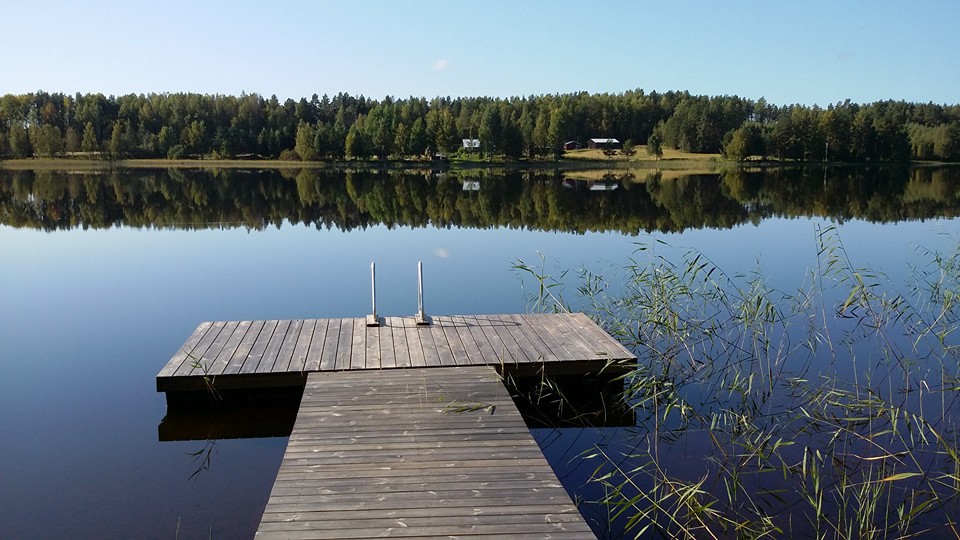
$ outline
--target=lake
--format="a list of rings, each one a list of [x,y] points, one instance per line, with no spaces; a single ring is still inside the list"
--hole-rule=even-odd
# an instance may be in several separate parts
[[[236,170],[119,170],[95,172],[0,171],[0,435],[0,536],[7,538],[236,538],[253,536],[287,443],[284,437],[179,441],[159,441],[158,426],[167,412],[164,396],[156,392],[154,377],[200,321],[359,317],[369,312],[369,263],[377,262],[378,312],[382,315],[413,315],[417,309],[416,262],[424,262],[425,310],[431,314],[481,314],[529,311],[537,283],[513,267],[520,261],[543,268],[565,285],[564,296],[576,307],[577,268],[602,271],[614,282],[631,259],[649,257],[639,246],[656,246],[656,254],[678,261],[688,249],[698,249],[729,274],[757,271],[774,287],[794,289],[817,262],[817,231],[834,225],[848,257],[902,285],[920,247],[952,253],[960,237],[960,168],[849,168],[837,167],[688,175],[673,171],[445,170],[430,171]],[[594,465],[574,458],[598,443],[622,444],[626,428],[568,428],[533,430],[568,491],[587,499],[597,496],[597,486],[583,486]],[[602,506],[585,509],[599,535],[610,535]]]

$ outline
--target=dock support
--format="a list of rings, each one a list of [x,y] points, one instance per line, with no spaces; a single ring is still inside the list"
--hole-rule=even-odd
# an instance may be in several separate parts
[[[372,313],[366,317],[366,327],[375,327],[380,326],[380,320],[377,314],[376,307],[376,293],[375,270],[375,262],[371,262],[371,281],[372,303]]]
[[[422,261],[418,261],[418,312],[416,316],[416,325],[431,325],[431,318],[425,314],[423,296]]]

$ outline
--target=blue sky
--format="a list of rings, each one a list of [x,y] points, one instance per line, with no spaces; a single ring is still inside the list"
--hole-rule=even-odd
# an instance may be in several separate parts
[[[886,1],[596,2],[419,2],[415,1],[263,2],[217,1],[119,2],[1,1],[0,12],[0,94],[36,91],[116,94],[184,91],[225,94],[255,93],[295,98],[342,92],[372,96],[508,96],[582,91],[597,92],[688,90],[696,94],[764,97],[773,104],[828,104],[848,98],[859,103],[887,99],[942,103],[960,103],[960,1],[890,2]]]

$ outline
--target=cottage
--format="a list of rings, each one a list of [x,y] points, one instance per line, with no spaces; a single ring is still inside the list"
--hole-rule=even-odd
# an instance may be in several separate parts
[[[570,150],[574,150],[581,149],[582,145],[577,141],[568,141],[563,144],[563,149],[568,151]]]
[[[479,149],[481,145],[479,139],[463,139],[462,142],[464,149],[470,150]]]
[[[614,138],[593,138],[588,141],[588,148],[594,149],[598,148],[603,149],[618,149],[622,147],[621,142]]]

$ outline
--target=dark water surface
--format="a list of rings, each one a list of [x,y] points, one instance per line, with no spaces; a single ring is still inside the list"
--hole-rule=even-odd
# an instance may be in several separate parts
[[[518,259],[537,264],[542,253],[551,272],[583,266],[613,272],[633,254],[638,242],[666,241],[660,252],[669,257],[697,247],[730,272],[758,269],[776,286],[797,287],[816,256],[815,227],[835,224],[852,259],[887,273],[896,283],[920,246],[951,250],[960,236],[960,173],[950,169],[817,170],[687,176],[616,173],[608,176],[543,172],[352,173],[236,171],[121,171],[103,174],[0,171],[0,538],[151,538],[249,538],[256,529],[287,441],[284,437],[159,442],[158,425],[166,413],[165,399],[154,388],[155,375],[200,321],[363,316],[369,309],[369,262],[378,262],[378,311],[384,315],[410,315],[416,311],[416,262],[423,260],[428,314],[524,312],[532,283],[510,268]],[[534,431],[569,491],[590,494],[582,485],[591,468],[572,458],[599,440],[618,438],[618,430],[570,429]],[[594,507],[587,515],[602,521],[603,511]]]

